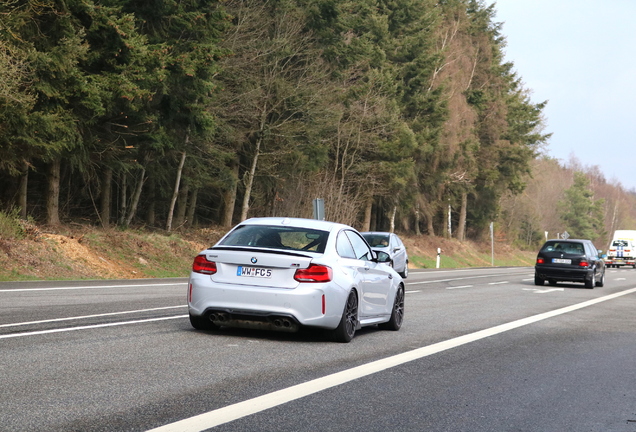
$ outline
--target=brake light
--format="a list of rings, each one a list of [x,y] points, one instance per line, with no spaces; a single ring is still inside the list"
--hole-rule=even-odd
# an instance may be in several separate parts
[[[294,276],[294,280],[301,282],[310,282],[314,283],[323,282],[328,282],[332,280],[332,269],[327,266],[311,264],[307,269],[297,269]]]
[[[205,255],[199,255],[195,257],[192,269],[194,272],[198,273],[211,275],[217,273],[216,263],[212,261],[209,261]]]
[[[537,258],[537,264],[542,264],[544,263],[544,259],[542,258]]]
[[[590,266],[589,265],[589,263],[587,261],[583,260],[581,262],[580,260],[579,266],[584,267]]]
[[[625,250],[623,251],[628,253],[632,251],[629,249],[623,249]]]

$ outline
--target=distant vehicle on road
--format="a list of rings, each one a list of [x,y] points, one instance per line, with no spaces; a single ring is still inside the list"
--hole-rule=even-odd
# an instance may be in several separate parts
[[[616,230],[614,233],[613,238],[609,246],[605,263],[610,267],[618,268],[624,265],[630,265],[636,268],[636,230]]]
[[[570,239],[564,240],[559,239],[555,240],[547,240],[538,253],[535,268],[535,285],[543,286],[546,280],[553,286],[560,282],[583,282],[587,288],[604,287],[605,273],[605,263],[600,256],[600,252],[590,240]]]
[[[361,234],[369,244],[373,250],[387,253],[391,257],[390,265],[404,278],[408,278],[408,256],[406,248],[400,238],[396,234],[388,232],[362,232]]]
[[[382,329],[399,330],[403,322],[405,293],[403,280],[396,271],[386,264],[391,260],[388,255],[375,253],[356,230],[349,226],[330,222],[306,219],[274,218],[254,218],[243,222],[235,227],[214,246],[201,252],[195,259],[189,281],[188,302],[190,321],[194,328],[202,330],[215,330],[222,326],[228,326],[296,332],[302,325],[331,330],[334,340],[347,343],[354,337],[356,330],[364,326],[378,325]]]

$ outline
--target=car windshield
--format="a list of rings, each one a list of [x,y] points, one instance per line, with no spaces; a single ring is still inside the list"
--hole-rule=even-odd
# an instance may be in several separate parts
[[[329,232],[305,228],[256,225],[241,225],[234,230],[224,239],[218,244],[225,246],[243,246],[256,247],[302,251],[307,251],[319,253],[324,253],[325,247]]]
[[[381,234],[363,234],[363,236],[367,242],[368,242],[371,247],[387,247],[389,244],[389,235]]]
[[[584,248],[581,243],[561,242],[553,241],[555,242],[547,242],[540,251],[543,252],[558,252],[570,254],[584,254]]]
[[[619,247],[624,247],[628,246],[628,241],[626,240],[615,240],[612,244],[612,246]]]

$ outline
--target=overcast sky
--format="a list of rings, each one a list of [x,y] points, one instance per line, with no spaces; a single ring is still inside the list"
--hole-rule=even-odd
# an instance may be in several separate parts
[[[532,102],[549,101],[544,113],[547,125],[546,131],[553,134],[549,142],[548,153],[564,163],[568,162],[572,153],[585,166],[597,165],[610,183],[618,181],[627,189],[636,189],[636,0],[495,0],[496,13],[495,22],[503,22],[502,33],[508,42],[505,51],[507,61],[512,61],[526,88],[532,90]]]

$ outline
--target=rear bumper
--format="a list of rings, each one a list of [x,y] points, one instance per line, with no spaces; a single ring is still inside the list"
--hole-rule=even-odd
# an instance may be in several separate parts
[[[215,283],[208,276],[194,273],[190,276],[191,292],[188,304],[190,314],[196,316],[204,316],[215,324],[220,325],[293,331],[300,325],[331,329],[336,328],[340,320],[348,292],[332,283],[301,284],[296,288],[291,289]],[[323,313],[323,294],[325,303],[325,313]]]
[[[636,265],[636,258],[632,257],[608,257],[604,260],[607,264],[616,265]]]
[[[540,278],[546,280],[564,281],[575,282],[584,282],[590,279],[594,270],[592,268],[576,269],[553,267],[543,267],[535,266],[535,274]]]

